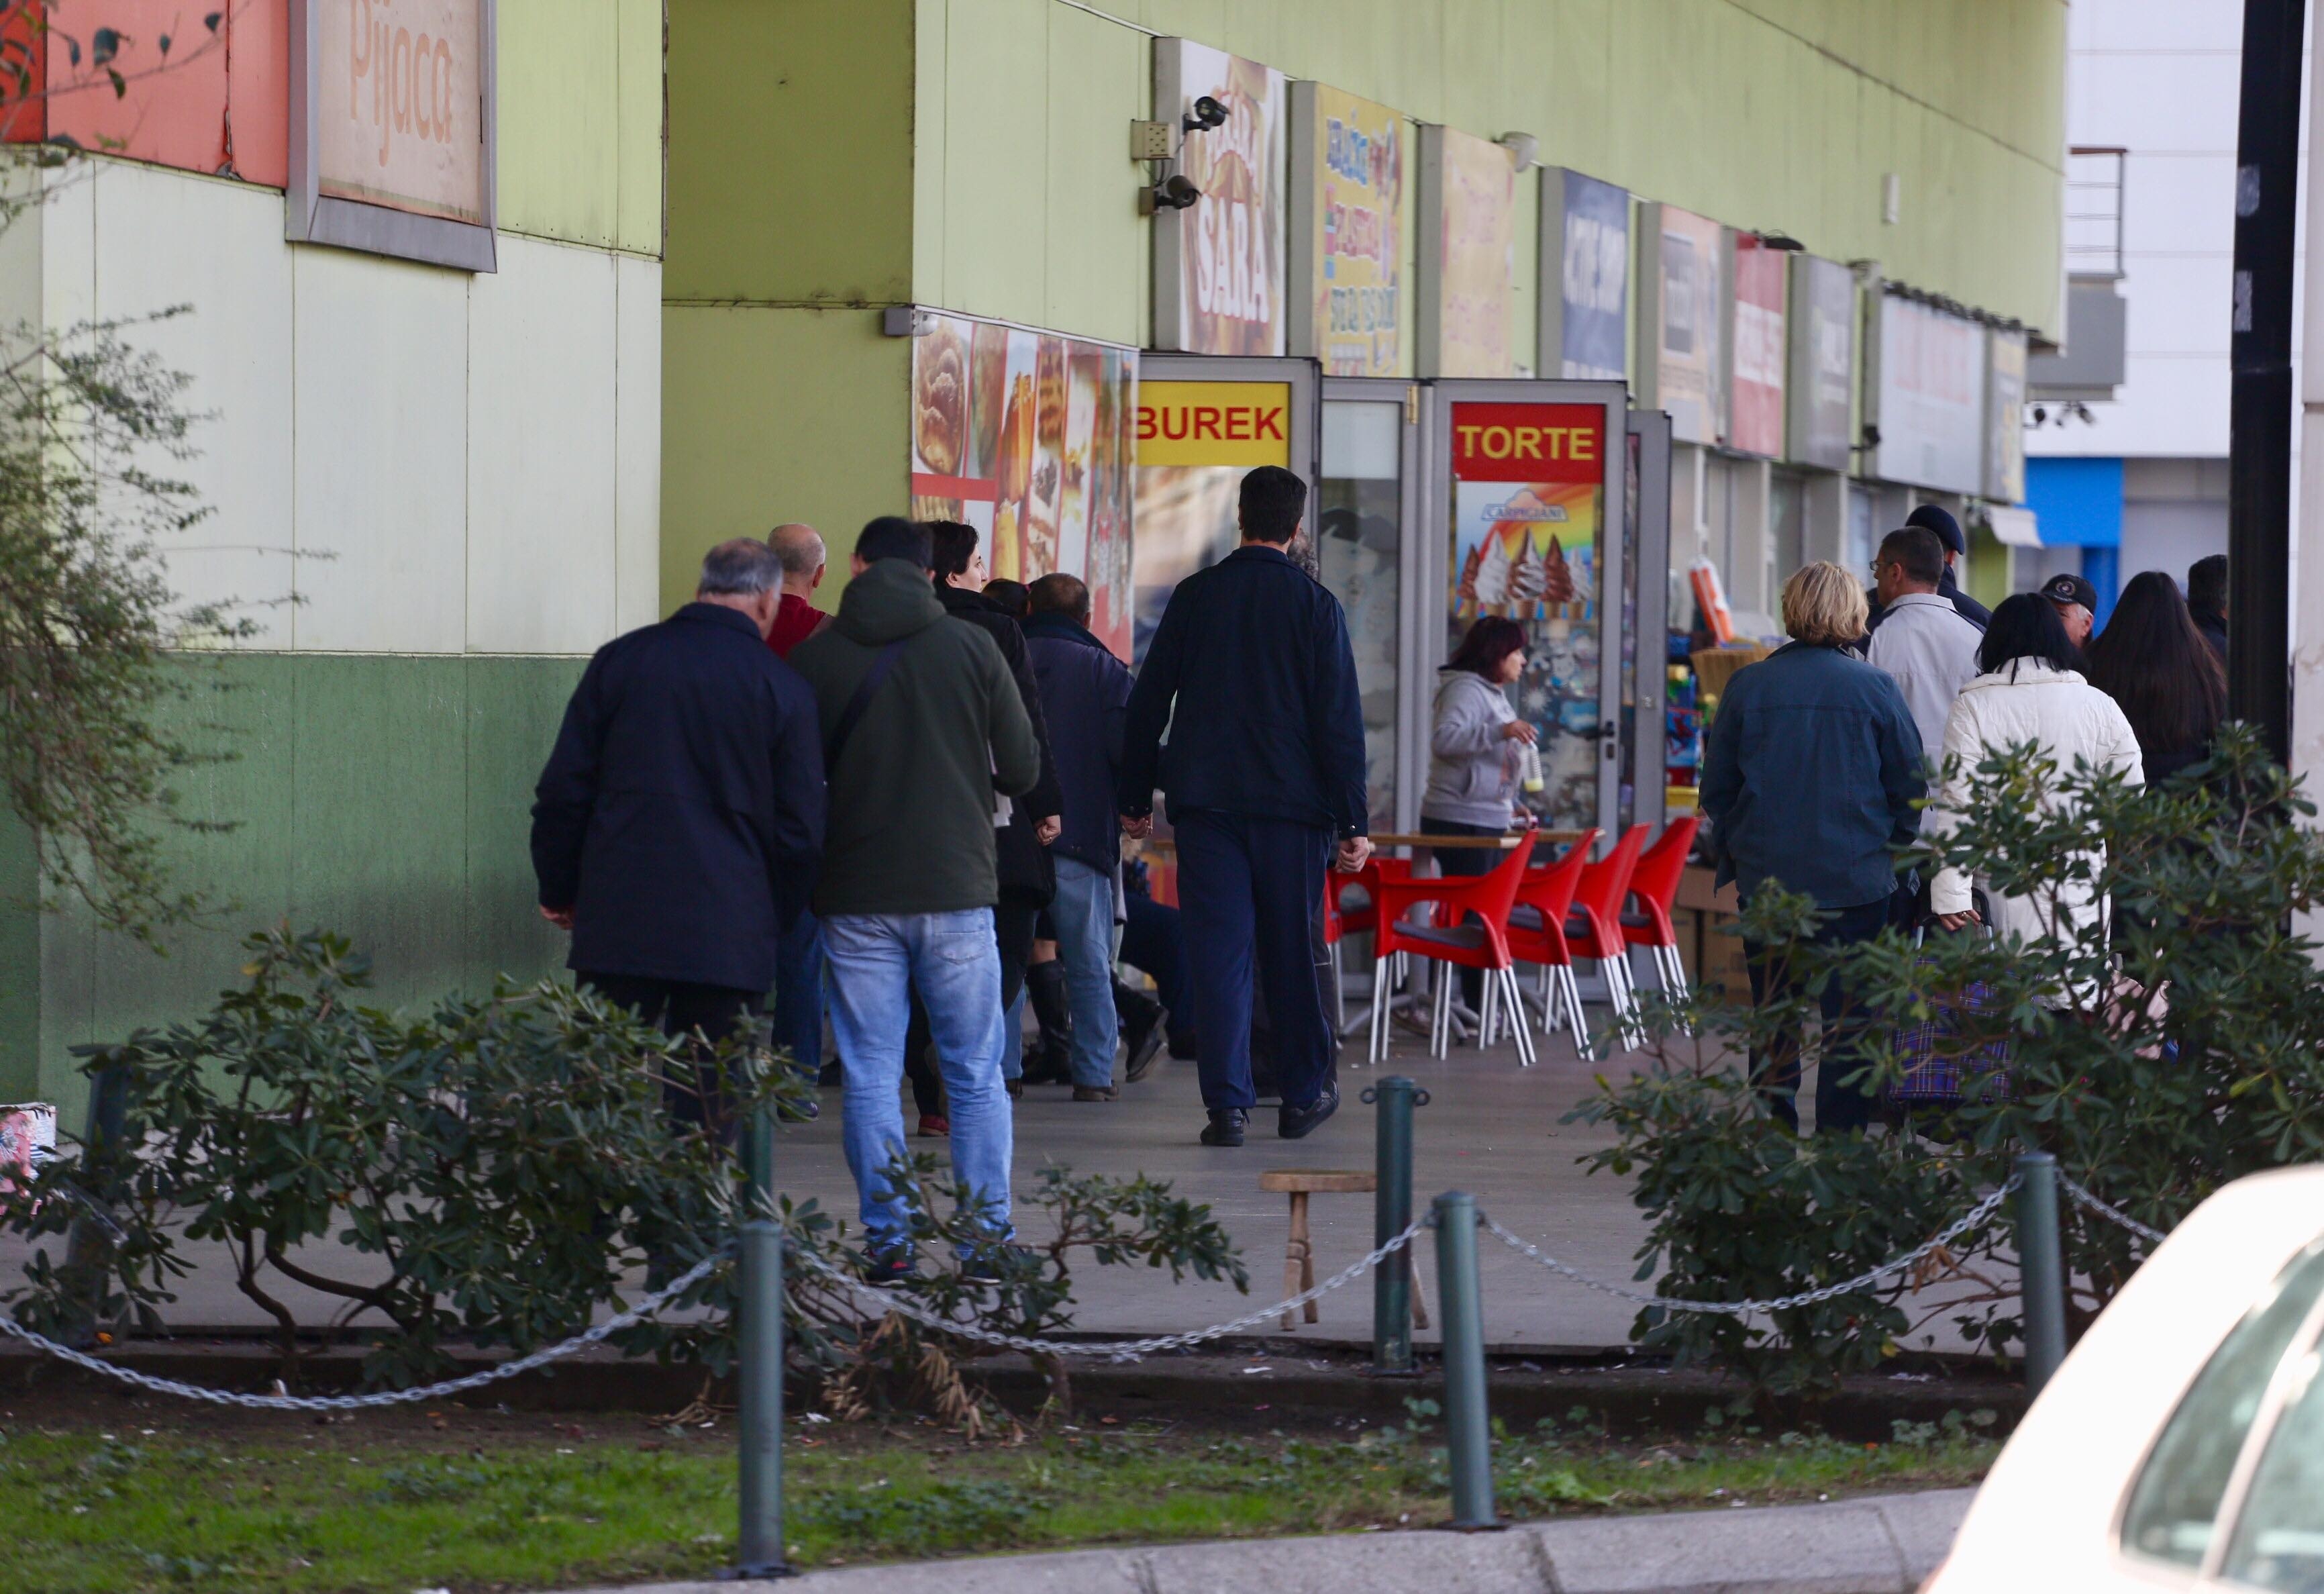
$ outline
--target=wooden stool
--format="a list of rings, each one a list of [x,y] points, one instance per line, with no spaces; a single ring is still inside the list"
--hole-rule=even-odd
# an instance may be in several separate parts
[[[1289,1235],[1286,1248],[1285,1295],[1288,1298],[1312,1289],[1315,1284],[1309,1221],[1309,1196],[1314,1193],[1361,1193],[1377,1192],[1377,1175],[1372,1172],[1311,1169],[1277,1169],[1262,1172],[1259,1184],[1262,1191],[1287,1193],[1290,1203]],[[1411,1267],[1411,1248],[1407,1246],[1388,1259],[1382,1266],[1405,1266],[1408,1271],[1413,1322],[1418,1329],[1429,1326],[1418,1271]],[[1318,1304],[1311,1300],[1304,1304],[1305,1322],[1319,1322]],[[1284,1331],[1296,1331],[1295,1314],[1286,1311],[1279,1322]]]

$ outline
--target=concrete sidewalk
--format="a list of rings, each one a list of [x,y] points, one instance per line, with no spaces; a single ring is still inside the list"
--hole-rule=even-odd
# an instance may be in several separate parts
[[[804,1594],[1363,1594],[1426,1589],[1430,1594],[1911,1594],[1943,1558],[1976,1491],[1959,1489],[1869,1497],[1822,1505],[1552,1521],[1487,1534],[1430,1532],[1362,1534],[958,1560],[813,1572],[780,1586]],[[714,1594],[733,1583],[687,1582],[628,1589],[624,1594]]]

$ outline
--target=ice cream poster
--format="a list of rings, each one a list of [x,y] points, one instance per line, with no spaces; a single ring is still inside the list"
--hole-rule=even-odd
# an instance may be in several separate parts
[[[1606,462],[1603,407],[1584,404],[1460,403],[1452,407],[1452,614],[1462,621],[1489,613],[1526,621],[1548,620],[1591,621],[1597,615],[1597,551],[1603,511]]]

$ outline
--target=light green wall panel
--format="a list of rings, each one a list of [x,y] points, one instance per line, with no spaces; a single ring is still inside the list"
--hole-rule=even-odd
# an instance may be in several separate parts
[[[670,301],[787,304],[899,303],[910,294],[912,247],[913,56],[911,0],[669,0],[669,242],[663,293]]]
[[[819,601],[831,607],[860,526],[875,515],[905,513],[911,340],[881,336],[874,310],[669,306],[663,319],[662,603],[665,612],[690,597],[703,552],[719,541],[796,520],[817,526],[826,540],[834,572]]]
[[[507,230],[650,254],[660,250],[661,45],[659,8],[644,0],[501,0],[498,14],[500,225]]]
[[[340,930],[374,956],[378,1000],[392,1005],[424,1002],[451,990],[484,990],[499,972],[530,980],[562,967],[567,941],[537,917],[529,850],[530,792],[585,659],[571,658],[249,655],[206,662],[193,671],[196,691],[168,711],[171,724],[232,760],[191,769],[180,782],[188,817],[234,821],[226,833],[172,832],[168,844],[179,879],[206,890],[216,907],[202,924],[175,935],[161,957],[95,927],[77,903],[36,915],[12,889],[0,907],[0,1100],[32,1094],[58,1101],[78,1124],[85,1095],[69,1048],[198,1015],[238,978],[243,935],[277,922]],[[0,886],[19,882],[29,866],[21,834],[0,827]]]

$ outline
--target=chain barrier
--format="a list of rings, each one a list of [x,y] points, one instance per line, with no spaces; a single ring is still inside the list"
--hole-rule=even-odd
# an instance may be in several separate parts
[[[2164,1232],[2137,1221],[2060,1172],[2056,1180],[2071,1200],[2088,1211],[2116,1224],[2151,1244],[2158,1244],[2165,1239]]]
[[[353,1396],[306,1396],[248,1394],[215,1389],[138,1372],[62,1345],[21,1325],[10,1315],[0,1313],[0,1331],[74,1367],[153,1393],[247,1409],[327,1412],[356,1410],[425,1401],[478,1389],[531,1370],[598,1343],[641,1322],[698,1283],[732,1252],[731,1244],[702,1260],[682,1276],[628,1310],[561,1342],[471,1375],[430,1386]]]
[[[1600,1282],[1547,1255],[1487,1216],[1481,1216],[1483,1226],[1504,1244],[1568,1280],[1627,1301],[1673,1312],[1738,1316],[1781,1312],[1816,1304],[1858,1291],[1889,1276],[1914,1267],[1929,1256],[1987,1221],[2020,1184],[2020,1177],[2015,1174],[1947,1229],[1904,1255],[1846,1281],[1773,1300],[1706,1304],[1646,1293]]]
[[[1406,1246],[1429,1225],[1422,1218],[1338,1274],[1296,1295],[1231,1321],[1189,1332],[1114,1342],[1074,1342],[1027,1337],[990,1330],[945,1316],[900,1295],[869,1285],[808,1251],[786,1251],[810,1269],[851,1293],[860,1305],[900,1315],[931,1329],[1001,1349],[1065,1357],[1103,1358],[1113,1363],[1135,1362],[1147,1355],[1182,1349],[1234,1333],[1290,1313],[1354,1280]]]

